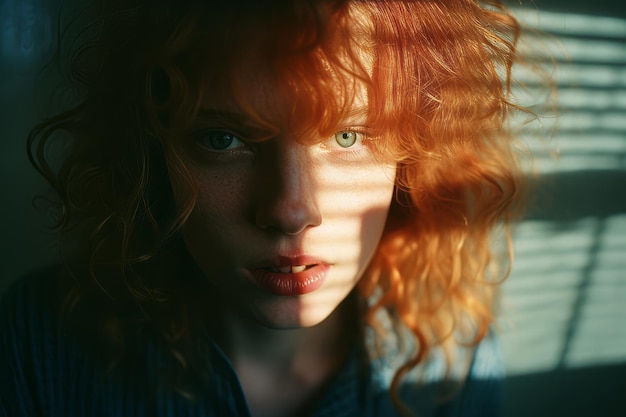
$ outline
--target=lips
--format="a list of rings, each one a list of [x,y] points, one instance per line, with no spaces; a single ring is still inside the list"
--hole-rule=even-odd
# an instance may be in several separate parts
[[[268,269],[274,272],[283,273],[296,273],[301,272],[315,265],[295,265],[295,266],[273,267],[269,267]]]
[[[267,262],[271,264],[263,267],[262,265],[246,269],[249,280],[258,287],[274,295],[283,296],[295,296],[310,293],[320,288],[324,282],[330,269],[330,265],[320,260],[309,257],[302,256],[293,258],[285,257],[279,257],[278,262]]]

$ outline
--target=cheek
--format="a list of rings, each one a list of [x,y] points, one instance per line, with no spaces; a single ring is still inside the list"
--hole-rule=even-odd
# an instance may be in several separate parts
[[[380,175],[372,175],[367,182],[368,185],[362,189],[359,196],[361,201],[362,207],[368,207],[361,213],[361,235],[362,255],[361,264],[363,265],[368,263],[377,247],[386,223],[394,190],[395,169],[388,169],[383,171]]]
[[[361,169],[350,171],[336,172],[326,177],[324,184],[323,215],[326,226],[325,230],[320,231],[328,245],[332,245],[337,255],[341,253],[345,254],[345,259],[355,259],[355,255],[361,267],[368,263],[378,244],[384,228],[393,194],[396,168],[376,165],[368,169]]]
[[[244,169],[223,169],[205,167],[191,166],[188,173],[193,177],[196,184],[195,194],[196,199],[191,221],[217,229],[227,226],[223,223],[230,223],[241,217],[246,203],[245,199],[248,194],[246,190],[248,189],[247,180],[250,176]]]
[[[361,277],[370,263],[378,247],[387,219],[390,205],[393,197],[395,170],[386,170],[382,175],[373,175],[370,173],[363,177],[368,179],[358,192],[355,192],[354,199],[357,206],[361,208],[358,218],[360,223],[359,234],[359,252],[356,265],[355,264],[357,281]]]
[[[368,225],[374,225],[380,222],[384,223],[393,193],[395,178],[395,167],[371,165],[371,169],[360,169],[353,172],[348,171],[335,173],[331,178],[327,177],[327,200],[330,206],[328,212],[334,212],[340,216],[366,219]]]
[[[222,261],[232,258],[235,254],[230,243],[234,239],[239,226],[245,217],[246,202],[244,198],[245,194],[241,189],[243,182],[229,175],[209,176],[204,172],[191,172],[197,179],[197,198],[193,209],[183,228],[183,236],[189,250],[200,266],[207,265],[219,265]]]

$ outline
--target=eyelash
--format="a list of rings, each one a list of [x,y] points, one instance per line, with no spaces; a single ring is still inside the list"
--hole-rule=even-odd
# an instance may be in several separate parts
[[[358,145],[364,145],[371,140],[371,136],[368,130],[364,128],[346,128],[348,129],[343,129],[336,132],[329,138],[329,141],[335,141],[336,146],[340,147],[344,149],[349,149]],[[337,140],[339,135],[347,134],[345,133],[354,133],[356,136],[354,143],[349,146],[343,147]]]
[[[242,135],[227,130],[211,129],[198,133],[194,138],[198,145],[211,152],[220,153],[236,150],[245,147],[246,143],[244,139],[242,139]],[[225,146],[221,148],[212,141],[217,140],[222,140],[228,137],[229,142]],[[239,142],[239,145],[234,148],[229,149],[233,141]]]
[[[193,135],[192,137],[197,146],[203,150],[205,156],[211,159],[228,160],[233,157],[242,156],[251,152],[250,144],[246,142],[244,136],[236,132],[226,128],[215,128],[200,131]],[[364,157],[369,154],[368,143],[371,139],[368,129],[361,127],[349,127],[337,131],[319,145],[330,156],[349,161],[356,161]],[[340,135],[349,134],[353,132],[356,136],[353,143],[343,147],[339,141]],[[228,136],[230,141],[220,149],[220,145],[216,146],[215,140],[222,140]],[[238,146],[229,149],[234,139],[239,142]]]

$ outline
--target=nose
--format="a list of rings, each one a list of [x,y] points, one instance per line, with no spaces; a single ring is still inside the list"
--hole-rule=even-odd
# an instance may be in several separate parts
[[[322,221],[316,194],[315,164],[307,146],[295,143],[286,142],[270,146],[260,164],[257,180],[258,188],[255,217],[256,225],[262,229],[275,231],[288,235],[297,235],[310,228],[319,226]]]

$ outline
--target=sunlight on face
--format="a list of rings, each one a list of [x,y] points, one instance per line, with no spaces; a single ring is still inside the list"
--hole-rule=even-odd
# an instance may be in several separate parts
[[[344,85],[355,86],[349,89],[350,110],[331,134],[321,137],[316,127],[293,131],[293,119],[278,127],[279,133],[271,135],[258,134],[259,130],[232,101],[215,97],[209,99],[194,132],[181,140],[180,149],[188,170],[197,182],[199,196],[195,207],[184,228],[184,239],[193,258],[231,306],[251,314],[259,323],[272,328],[312,327],[327,318],[355,287],[375,252],[385,224],[394,189],[395,163],[384,158],[366,121],[368,100],[365,84],[353,77],[343,76]],[[250,89],[251,103],[260,103],[255,89]],[[176,173],[171,171],[173,184],[177,182]],[[281,103],[282,108],[288,108],[290,103]]]
[[[235,135],[236,127],[226,126],[218,130],[210,130],[196,138],[186,150],[192,158],[188,168],[199,184],[199,200],[184,230],[185,241],[192,256],[204,272],[233,302],[250,311],[261,322],[270,327],[312,326],[324,320],[341,302],[355,286],[375,251],[385,223],[394,185],[395,165],[378,160],[365,133],[345,128],[318,144],[303,145],[284,135],[259,143],[251,144]]]

